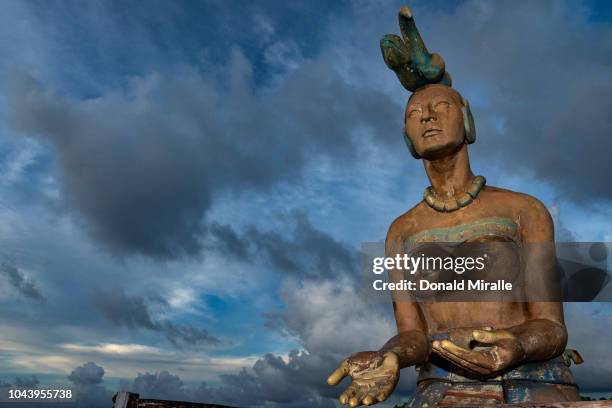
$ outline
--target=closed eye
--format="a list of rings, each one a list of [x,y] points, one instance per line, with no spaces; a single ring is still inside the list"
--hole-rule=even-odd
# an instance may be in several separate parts
[[[414,110],[410,110],[408,116],[409,118],[413,118],[421,115],[421,109],[412,109]]]
[[[440,110],[449,109],[447,108],[451,105],[446,101],[439,101],[434,107],[434,108],[436,111]]]

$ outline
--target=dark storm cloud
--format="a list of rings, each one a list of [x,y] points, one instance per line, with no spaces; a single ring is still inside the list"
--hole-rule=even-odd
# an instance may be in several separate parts
[[[107,319],[119,326],[123,326],[132,329],[144,328],[151,330],[157,329],[157,325],[153,321],[151,317],[147,306],[143,298],[136,296],[132,297],[125,294],[121,289],[111,291],[99,291],[94,294],[94,304],[98,310],[102,312]]]
[[[281,218],[286,227],[283,231],[264,231],[253,226],[248,226],[243,233],[236,232],[230,226],[222,225],[215,225],[210,231],[218,248],[224,249],[226,256],[231,256],[238,260],[245,261],[258,257],[277,270],[285,274],[306,278],[337,279],[344,276],[357,274],[358,268],[358,251],[346,244],[337,240],[329,234],[313,226],[305,212],[296,210]]]
[[[57,153],[62,190],[66,200],[84,216],[94,237],[119,253],[139,253],[156,257],[169,258],[200,253],[205,228],[204,219],[216,195],[227,190],[239,192],[245,189],[264,191],[280,181],[299,181],[307,158],[312,155],[332,155],[339,162],[348,160],[354,153],[357,130],[368,129],[381,140],[389,140],[388,127],[377,112],[391,111],[390,99],[376,90],[350,86],[323,61],[310,61],[289,75],[279,88],[260,94],[254,90],[250,64],[237,50],[223,72],[204,73],[194,68],[179,68],[173,78],[154,75],[134,79],[126,91],[111,90],[98,98],[83,100],[60,96],[27,75],[13,76],[9,98],[11,122],[20,132],[51,142]]]
[[[207,345],[217,345],[222,342],[216,337],[210,334],[207,330],[187,325],[176,325],[170,322],[159,323],[160,329],[174,346],[180,348],[184,346],[195,346],[204,344]]]
[[[228,257],[230,257],[238,261],[246,262],[251,260],[252,258],[250,243],[237,233],[231,226],[214,223],[210,223],[209,228],[210,235],[214,238],[214,243],[212,244],[212,248],[220,253],[224,253]]]
[[[292,213],[289,221],[293,227],[292,233],[287,235],[275,233],[262,232],[252,228],[247,231],[247,239],[254,244],[258,251],[264,252],[274,266],[285,272],[293,272],[305,277],[333,278],[336,279],[346,274],[353,274],[357,272],[357,254],[356,250],[337,240],[330,235],[314,227],[304,212],[298,211]]]
[[[608,342],[600,340],[609,337],[612,324],[612,315],[608,303],[565,303],[565,318],[569,336],[568,347],[578,350],[585,360],[584,364],[573,366],[571,368],[581,389],[590,392],[611,392],[612,360],[608,357],[609,353]]]
[[[288,362],[277,356],[267,354],[257,361],[250,370],[244,369],[237,374],[221,376],[222,386],[215,390],[220,399],[234,405],[242,406],[303,407],[334,407],[335,405],[332,399],[335,395],[325,383],[326,376],[321,376],[321,370],[326,371],[334,369],[333,362],[327,355],[313,356],[295,350],[289,353]]]
[[[166,371],[161,372],[138,374],[136,378],[130,383],[124,380],[121,384],[121,388],[140,394],[141,398],[183,400],[187,397],[188,392],[184,387],[184,383],[180,380],[179,376],[171,374]]]
[[[141,329],[145,329],[162,333],[175,347],[180,348],[187,346],[216,345],[221,343],[220,339],[210,334],[206,329],[195,327],[188,325],[178,325],[168,321],[163,321],[155,320],[151,315],[148,306],[143,297],[135,296],[130,296],[120,289],[110,290],[98,291],[94,293],[93,300],[95,307],[109,320],[118,326],[125,327],[134,330]]]
[[[4,262],[0,264],[0,272],[4,274],[13,288],[20,294],[25,297],[34,300],[40,301],[44,300],[41,290],[37,286],[32,280],[27,278],[15,265]]]
[[[76,384],[85,385],[93,385],[100,384],[103,380],[104,373],[104,369],[92,362],[88,362],[83,365],[78,367],[74,369],[68,377],[70,381]]]

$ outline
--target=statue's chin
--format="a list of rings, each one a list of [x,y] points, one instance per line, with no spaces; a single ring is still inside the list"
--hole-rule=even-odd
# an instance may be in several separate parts
[[[450,143],[439,145],[429,146],[419,155],[424,159],[432,161],[433,160],[437,160],[451,156],[457,154],[461,150],[465,143],[461,142],[459,143]]]

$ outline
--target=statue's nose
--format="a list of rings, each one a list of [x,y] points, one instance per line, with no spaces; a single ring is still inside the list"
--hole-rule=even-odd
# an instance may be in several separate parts
[[[421,118],[422,123],[425,123],[431,121],[436,121],[437,119],[435,115],[435,112],[431,109],[427,109],[427,108],[423,110],[422,119]]]

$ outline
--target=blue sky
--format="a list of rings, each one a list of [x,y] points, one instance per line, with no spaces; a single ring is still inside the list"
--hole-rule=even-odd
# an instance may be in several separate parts
[[[4,2],[0,27],[0,192],[0,380],[71,384],[94,398],[83,406],[108,406],[106,398],[121,386],[151,397],[223,402],[240,406],[333,406],[337,391],[323,384],[329,370],[345,356],[359,350],[379,348],[394,332],[390,305],[371,305],[356,296],[356,252],[362,242],[382,241],[391,221],[418,201],[427,182],[421,163],[411,159],[400,136],[406,93],[382,61],[377,41],[385,33],[397,33],[397,2],[260,2],[245,4],[218,2]],[[473,170],[494,185],[532,194],[542,200],[554,215],[558,240],[612,241],[612,194],[609,159],[612,43],[610,6],[605,2],[422,2],[410,3],[429,49],[443,55],[456,87],[472,102],[479,139],[470,149]],[[571,346],[578,348],[587,362],[574,370],[585,393],[612,390],[612,366],[604,340],[611,335],[612,309],[607,303],[565,305]],[[407,371],[392,403],[408,395],[414,377]]]

